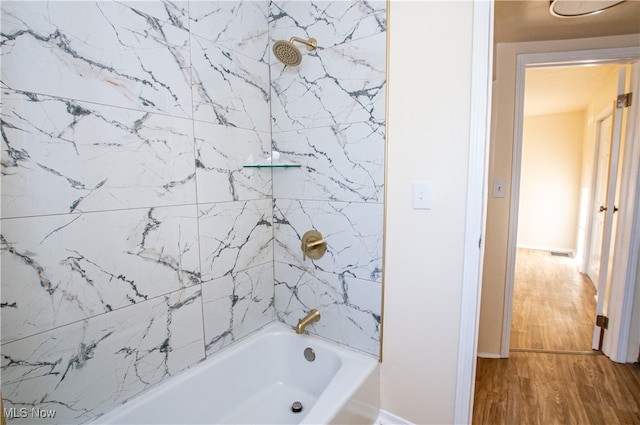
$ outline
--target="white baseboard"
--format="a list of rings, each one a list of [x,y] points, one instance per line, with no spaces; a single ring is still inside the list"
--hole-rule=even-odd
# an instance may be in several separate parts
[[[483,358],[501,358],[500,354],[492,353],[484,353],[478,352],[477,355],[478,357]]]
[[[518,244],[515,248],[529,249],[533,250],[546,251],[553,252],[568,253],[575,257],[576,253],[576,249],[562,247],[544,246],[540,245]]]
[[[374,425],[414,425],[414,424],[404,419],[384,410],[380,409],[378,417]]]

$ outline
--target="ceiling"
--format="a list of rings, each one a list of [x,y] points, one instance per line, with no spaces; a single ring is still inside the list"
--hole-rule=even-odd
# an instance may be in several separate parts
[[[495,0],[494,42],[502,43],[571,39],[640,33],[640,0],[628,0],[616,6],[594,15],[570,18],[553,17],[549,12],[550,0]],[[603,80],[614,72],[615,65],[603,65],[599,66],[533,69],[527,70],[525,89],[525,115],[548,114],[584,110],[594,92],[601,87]]]
[[[585,110],[598,91],[602,89],[603,84],[608,80],[617,78],[618,65],[600,65],[594,66],[547,68],[534,68],[526,70],[524,110],[524,116],[580,111]],[[612,101],[616,94],[612,93]]]
[[[640,0],[627,0],[598,14],[580,17],[565,18],[555,17],[550,14],[549,9],[550,2],[546,0],[495,0],[494,42],[498,43],[569,39],[640,33]]]

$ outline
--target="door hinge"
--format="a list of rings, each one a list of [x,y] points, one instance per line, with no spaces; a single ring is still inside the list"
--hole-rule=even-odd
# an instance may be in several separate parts
[[[603,329],[608,329],[608,324],[609,320],[608,317],[607,317],[603,315],[597,315],[596,320],[596,325]]]
[[[625,93],[627,94],[622,94],[617,97],[616,107],[620,109],[630,107],[632,103],[632,93]]]

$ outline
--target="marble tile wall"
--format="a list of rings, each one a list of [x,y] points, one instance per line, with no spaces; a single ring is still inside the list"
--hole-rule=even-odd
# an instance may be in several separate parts
[[[80,423],[90,421],[148,387],[182,371],[274,319],[273,258],[273,209],[271,172],[243,169],[242,164],[270,154],[271,138],[267,2],[43,2],[1,2],[2,191],[1,196],[1,382],[5,408],[27,409],[25,418],[12,418],[10,423]],[[55,418],[45,421],[31,417],[32,408],[56,411]]]
[[[313,307],[321,312],[322,319],[308,328],[310,332],[377,356],[380,341],[385,133],[386,43],[386,3],[382,1],[322,2],[302,1],[270,2],[269,18],[272,42],[279,39],[289,40],[292,36],[317,39],[318,49],[310,52],[301,44],[302,62],[297,68],[287,67],[273,59],[271,65],[273,149],[293,161],[302,164],[301,168],[273,172],[275,258],[275,306],[278,319],[293,326]],[[322,259],[303,261],[300,245],[301,236],[309,229],[316,229],[323,234],[327,243],[327,252]]]
[[[261,1],[139,1],[1,2],[1,110],[2,157],[1,192],[1,382],[5,408],[54,409],[57,415],[47,423],[80,423],[90,421],[139,392],[191,366],[276,318],[293,326],[311,307],[321,309],[322,321],[308,328],[311,332],[376,356],[379,350],[384,166],[386,2],[307,1],[275,2]],[[270,43],[293,36],[318,38],[318,50],[306,52],[301,67],[287,68],[271,59]],[[312,227],[325,234],[329,251],[321,260],[302,262],[299,237]],[[301,163],[300,169],[275,170],[247,169],[241,166],[269,156],[272,149],[282,152],[282,159]],[[11,423],[33,423],[33,417],[11,419]]]

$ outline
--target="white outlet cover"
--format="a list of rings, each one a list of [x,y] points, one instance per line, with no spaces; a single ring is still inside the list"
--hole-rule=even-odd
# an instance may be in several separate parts
[[[495,179],[494,181],[493,179],[492,192],[492,196],[495,198],[504,198],[506,195],[506,181],[502,179]]]

